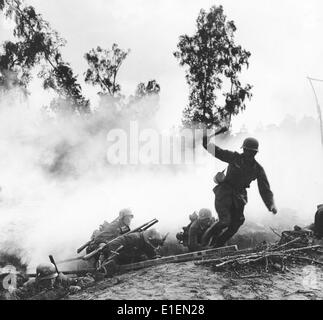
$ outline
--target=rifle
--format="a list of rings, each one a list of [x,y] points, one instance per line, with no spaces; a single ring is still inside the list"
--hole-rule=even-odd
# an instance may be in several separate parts
[[[74,277],[80,276],[84,276],[88,273],[93,273],[97,270],[94,268],[89,268],[85,269],[81,269],[70,271],[72,270],[66,271],[61,271],[64,275]],[[35,278],[37,275],[34,273],[29,273],[25,275],[31,278]]]
[[[81,252],[91,244],[93,240],[90,240],[87,242],[79,248],[77,250],[77,254],[79,254]]]
[[[83,260],[88,260],[99,253],[103,251],[107,246],[121,237],[127,235],[131,233],[140,232],[142,232],[148,229],[160,221],[156,220],[158,219],[154,219],[132,230],[128,231],[128,232],[117,237],[108,242],[101,247],[84,256],[83,255]]]
[[[59,274],[59,271],[53,256],[51,255],[49,255],[50,262],[54,265],[56,270],[57,274]]]

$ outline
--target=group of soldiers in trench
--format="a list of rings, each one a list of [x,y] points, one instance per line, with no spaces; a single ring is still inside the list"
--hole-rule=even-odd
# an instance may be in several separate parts
[[[246,138],[242,146],[243,152],[241,153],[224,150],[210,141],[213,136],[208,136],[205,131],[203,138],[203,147],[216,158],[228,164],[226,172],[219,172],[214,179],[216,185],[213,191],[215,195],[215,207],[218,217],[217,221],[212,215],[211,210],[204,208],[190,215],[190,223],[176,236],[179,242],[192,252],[225,246],[227,242],[239,229],[245,221],[244,210],[247,200],[247,191],[252,181],[257,180],[259,192],[264,203],[269,211],[276,215],[277,211],[271,189],[264,169],[255,159],[260,145],[255,138]],[[62,297],[67,293],[75,293],[99,279],[102,274],[102,265],[104,265],[104,276],[112,276],[117,272],[120,265],[132,263],[148,259],[154,259],[159,257],[160,249],[166,239],[159,232],[154,229],[131,231],[130,226],[134,217],[130,209],[122,209],[115,220],[110,223],[105,221],[92,235],[86,250],[86,254],[90,254],[99,248],[101,250],[91,258],[97,272],[93,274],[88,274],[84,277],[70,278],[59,272],[56,265],[49,263],[44,263],[39,265],[36,270],[36,277],[26,282],[19,288],[10,292],[10,297],[17,299],[54,299]],[[314,223],[305,228],[312,231],[314,236],[318,238],[323,238],[323,205],[318,205]],[[225,128],[220,130],[217,134],[225,132]]]

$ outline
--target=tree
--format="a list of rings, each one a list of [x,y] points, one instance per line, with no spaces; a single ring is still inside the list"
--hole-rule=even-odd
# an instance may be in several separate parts
[[[135,119],[143,118],[148,119],[153,117],[158,109],[159,101],[160,86],[155,79],[147,82],[147,86],[145,83],[139,83],[136,89],[134,96],[130,96],[129,101],[127,108],[131,114],[131,117]]]
[[[251,54],[240,46],[235,44],[234,39],[234,35],[236,28],[234,21],[228,21],[224,14],[222,6],[213,6],[209,12],[201,10],[197,19],[197,31],[193,36],[183,35],[181,36],[177,47],[178,51],[174,52],[174,56],[179,60],[181,66],[189,66],[186,74],[186,78],[190,88],[189,103],[183,113],[183,125],[188,126],[206,124],[208,127],[217,126],[223,121],[230,125],[232,115],[237,115],[240,111],[245,109],[245,97],[251,98],[251,86],[248,84],[243,87],[239,80],[238,76],[244,66],[249,67],[248,60]],[[229,88],[226,92],[222,92],[224,99],[223,105],[220,104],[218,94],[227,82],[229,83]]]
[[[31,71],[34,66],[43,62],[43,69],[38,75],[44,79],[44,89],[52,88],[58,93],[59,97],[71,103],[74,109],[80,112],[89,112],[89,101],[84,98],[82,94],[81,88],[69,64],[64,61],[59,50],[65,45],[65,40],[61,38],[57,32],[51,28],[49,23],[43,19],[41,15],[37,13],[32,6],[24,6],[22,0],[0,0],[0,10],[4,11],[5,17],[14,19],[16,24],[13,33],[18,40],[16,43],[8,42],[4,43],[4,54],[0,56],[0,78],[3,83],[6,83],[6,78],[8,74],[15,74],[18,82],[21,86],[26,87],[31,78]]]
[[[98,93],[102,95],[107,94],[112,97],[117,97],[121,90],[121,86],[117,82],[117,76],[121,66],[131,50],[125,51],[119,48],[117,44],[113,44],[112,49],[110,50],[103,49],[99,46],[95,49],[91,50],[84,56],[88,63],[89,67],[85,74],[85,81],[94,85],[98,85],[102,91]]]
[[[21,63],[24,58],[21,52],[20,44],[8,41],[3,44],[3,53],[0,57],[0,90],[3,92],[9,91],[10,89],[18,87],[22,89],[27,96],[27,86],[31,78],[30,67],[27,63]]]
[[[160,85],[158,84],[156,80],[151,80],[145,86],[145,83],[139,83],[136,90],[135,95],[135,99],[140,99],[144,97],[154,95],[158,95],[160,91]]]
[[[118,82],[118,73],[123,63],[130,52],[129,49],[126,51],[119,48],[117,44],[113,44],[111,50],[104,49],[99,46],[95,49],[91,50],[84,56],[88,63],[89,67],[85,74],[85,81],[100,88],[100,106],[108,106],[109,110],[107,110],[112,118],[116,119],[120,118],[135,119],[151,117],[156,111],[159,99],[160,86],[156,80],[152,80],[147,83],[139,83],[134,94],[127,99],[121,92],[121,86]]]

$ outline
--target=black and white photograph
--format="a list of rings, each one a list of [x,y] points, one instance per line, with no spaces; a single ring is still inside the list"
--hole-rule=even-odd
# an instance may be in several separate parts
[[[286,0],[64,0],[0,0],[0,300],[64,300],[66,305],[71,301],[91,300],[115,303],[108,311],[113,319],[121,319],[131,315],[133,319],[174,316],[181,319],[191,316],[209,318],[212,303],[223,300],[323,300],[323,62],[323,2],[319,0],[298,1]]]

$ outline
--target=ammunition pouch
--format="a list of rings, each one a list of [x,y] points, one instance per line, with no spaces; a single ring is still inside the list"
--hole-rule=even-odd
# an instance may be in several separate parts
[[[224,182],[226,177],[225,172],[226,169],[222,171],[217,173],[214,178],[214,181],[216,185],[218,185]]]

